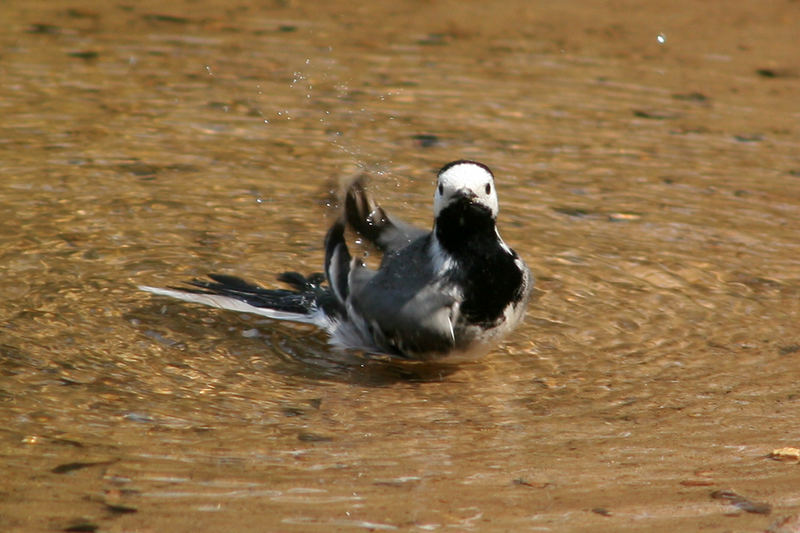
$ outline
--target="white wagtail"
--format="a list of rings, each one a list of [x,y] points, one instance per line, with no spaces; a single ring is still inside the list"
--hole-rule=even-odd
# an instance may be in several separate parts
[[[192,288],[161,288],[141,286],[143,290],[188,301],[285,320],[314,324],[328,331],[333,347],[387,354],[411,360],[438,361],[461,361],[482,357],[522,320],[534,278],[521,258],[501,238],[496,226],[499,205],[490,168],[475,161],[457,160],[440,169],[434,199],[434,228],[430,232],[389,217],[367,194],[361,177],[353,182],[346,193],[344,215],[332,225],[325,239],[325,274],[303,275],[289,271],[277,277],[292,289],[267,289],[232,276],[211,274],[211,281],[194,279],[188,283]],[[378,270],[367,267],[360,259],[351,257],[343,236],[346,224],[384,253]]]

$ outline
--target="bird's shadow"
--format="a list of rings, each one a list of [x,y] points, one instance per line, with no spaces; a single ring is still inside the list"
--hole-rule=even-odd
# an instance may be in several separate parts
[[[271,371],[283,375],[289,375],[312,380],[333,381],[372,387],[385,387],[400,382],[431,382],[442,381],[457,371],[459,367],[451,364],[412,362],[389,356],[333,349],[327,342],[325,334],[312,326],[289,324],[252,315],[170,302],[153,302],[132,310],[124,317],[141,331],[142,335],[170,350],[184,351],[201,340],[204,345],[210,342],[224,344],[233,358],[239,359],[240,364],[251,366],[250,359],[255,355],[261,357]]]

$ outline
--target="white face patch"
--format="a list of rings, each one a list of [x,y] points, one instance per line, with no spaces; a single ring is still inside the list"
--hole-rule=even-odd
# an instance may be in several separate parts
[[[464,161],[445,167],[444,171],[439,174],[434,200],[434,216],[438,216],[445,207],[460,196],[472,196],[474,203],[488,207],[491,211],[493,217],[497,216],[499,209],[498,200],[491,172],[486,168],[474,162]]]

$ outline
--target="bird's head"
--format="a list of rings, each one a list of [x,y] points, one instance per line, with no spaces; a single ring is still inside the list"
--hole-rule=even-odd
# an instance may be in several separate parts
[[[463,160],[459,160],[447,164],[439,171],[434,200],[434,215],[438,227],[445,223],[451,229],[461,227],[469,233],[470,227],[481,226],[488,223],[493,225],[499,210],[498,199],[495,189],[493,175],[489,168],[478,162]]]

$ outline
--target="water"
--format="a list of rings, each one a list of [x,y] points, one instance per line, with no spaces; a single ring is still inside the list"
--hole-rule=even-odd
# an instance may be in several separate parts
[[[724,10],[678,3],[667,16],[643,5],[607,11],[596,5],[428,3],[409,10],[390,4],[262,7],[210,1],[74,7],[16,2],[3,3],[0,159],[2,163],[0,249],[5,274],[0,281],[0,454],[3,462],[0,519],[2,530],[37,531],[97,527],[100,531],[552,530],[762,530],[778,519],[800,512],[796,464],[766,459],[772,449],[799,444],[797,359],[800,355],[800,193],[796,56],[792,4],[739,3]],[[434,171],[460,156],[484,161],[497,175],[503,237],[524,256],[539,280],[526,322],[503,347],[479,363],[453,367],[396,366],[330,355],[323,336],[310,329],[158,299],[135,291],[135,284],[167,285],[210,272],[233,273],[268,285],[282,270],[319,271],[325,230],[336,215],[338,184],[362,168],[372,173],[374,194],[387,209],[423,226],[430,224]],[[711,493],[729,489],[772,508],[771,514],[748,513]]]

